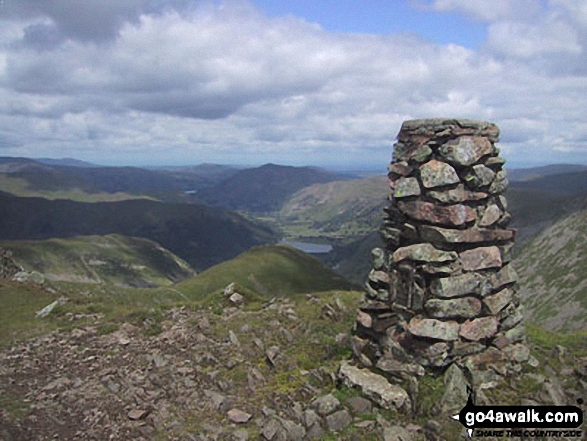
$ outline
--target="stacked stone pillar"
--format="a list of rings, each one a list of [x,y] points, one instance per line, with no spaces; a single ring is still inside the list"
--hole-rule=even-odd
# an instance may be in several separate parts
[[[408,120],[402,125],[389,167],[390,201],[381,231],[386,247],[372,250],[373,268],[368,277],[365,296],[358,312],[352,351],[360,363],[400,377],[423,373],[424,369],[443,370],[452,363],[478,370],[490,366],[497,370],[528,359],[521,309],[515,288],[516,276],[510,261],[516,231],[507,227],[510,217],[504,192],[508,184],[503,159],[495,145],[500,134],[497,126],[488,122],[448,119]]]

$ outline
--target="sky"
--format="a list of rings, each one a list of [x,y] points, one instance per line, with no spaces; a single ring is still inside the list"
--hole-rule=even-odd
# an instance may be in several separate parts
[[[71,157],[105,165],[187,165],[207,162],[240,165],[260,165],[268,162],[293,165],[315,165],[338,169],[387,168],[393,143],[404,120],[435,117],[479,119],[496,123],[501,129],[500,151],[512,167],[560,163],[587,163],[587,1],[581,0],[229,0],[0,0],[0,156]]]

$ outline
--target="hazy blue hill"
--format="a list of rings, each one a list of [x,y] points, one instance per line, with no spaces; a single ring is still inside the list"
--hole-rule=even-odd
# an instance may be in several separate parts
[[[202,188],[213,184],[230,175],[223,169],[210,170],[210,168],[173,170],[161,169],[154,170],[135,167],[109,167],[81,165],[74,160],[46,160],[38,161],[26,158],[19,158],[1,157],[0,162],[0,172],[4,181],[11,179],[19,179],[23,182],[18,186],[21,190],[25,187],[28,192],[75,191],[81,191],[88,194],[107,193],[113,194],[123,192],[143,195],[152,193],[181,192]],[[4,183],[4,187],[15,188],[15,183]]]
[[[71,237],[83,235],[99,235],[116,234],[145,238],[155,241],[187,261],[197,271],[235,256],[246,249],[259,244],[275,242],[277,238],[273,232],[248,220],[237,214],[199,204],[173,204],[141,199],[107,203],[83,203],[66,200],[48,200],[40,198],[24,198],[0,196],[0,239],[11,240],[58,238]]]
[[[291,247],[283,245],[263,245],[249,250],[230,260],[214,266],[199,274],[176,285],[176,288],[190,298],[199,298],[223,289],[229,284],[234,282],[239,286],[266,297],[283,296],[331,290],[350,290],[356,287],[328,268],[317,258]]]
[[[544,166],[527,168],[509,169],[507,170],[510,181],[527,181],[552,175],[563,174],[583,171],[587,171],[587,165],[573,164],[553,164]]]
[[[98,165],[88,162],[72,158],[56,158],[58,159],[50,158],[35,158],[34,160],[41,163],[49,165],[53,165],[72,166],[85,168],[92,167],[99,167]]]
[[[203,201],[213,205],[223,206],[232,209],[253,212],[269,212],[279,210],[286,199],[297,191],[312,184],[340,179],[340,176],[315,167],[302,167],[284,166],[272,164],[267,164],[260,167],[240,170],[231,177],[216,185],[202,190],[197,193],[197,197]]]
[[[102,191],[110,193],[121,192],[146,193],[153,191],[184,191],[189,190],[207,185],[207,181],[195,174],[177,176],[171,173],[134,167],[104,167],[86,168],[59,166],[57,170],[70,176],[80,178],[87,182],[95,191]]]
[[[540,177],[526,181],[515,181],[511,183],[511,188],[528,189],[532,189],[550,193],[565,194],[572,194],[576,195],[580,194],[587,193],[587,170],[582,171],[554,174]]]
[[[136,287],[149,287],[169,285],[189,277],[195,274],[186,262],[151,240],[114,235],[105,236],[79,236],[74,238],[58,239],[14,241],[1,242],[2,247],[11,251],[14,259],[27,271],[36,271],[42,273],[48,280],[108,284]]]
[[[183,176],[190,177],[196,176],[201,178],[211,186],[231,177],[242,169],[225,165],[204,163],[191,166],[173,166],[153,167],[149,169],[159,171],[163,171],[179,177]]]
[[[549,192],[531,188],[518,188],[512,185],[507,191],[506,195],[508,202],[508,208],[512,216],[511,226],[518,229],[518,233],[516,241],[518,246],[523,244],[543,229],[548,227],[557,221],[577,211],[587,208],[587,195],[578,195],[559,193],[554,191]]]

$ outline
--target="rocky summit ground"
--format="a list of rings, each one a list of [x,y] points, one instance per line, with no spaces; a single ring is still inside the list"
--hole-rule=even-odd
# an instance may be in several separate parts
[[[66,314],[59,319],[72,324],[59,330],[15,342],[0,351],[0,439],[5,440],[248,440],[381,440],[391,441],[459,439],[464,429],[440,410],[439,403],[449,399],[442,377],[425,376],[409,388],[412,409],[385,410],[356,390],[339,385],[336,375],[342,360],[349,359],[348,338],[360,292],[328,292],[246,306],[247,300],[234,295],[203,306],[179,306],[158,313],[130,316],[123,321],[108,321],[100,314]],[[567,340],[568,348],[553,343],[549,334],[537,333],[531,350],[541,366],[534,368],[527,366],[521,374],[483,392],[488,403],[513,404],[575,404],[587,391],[587,359],[584,353],[584,341]]]

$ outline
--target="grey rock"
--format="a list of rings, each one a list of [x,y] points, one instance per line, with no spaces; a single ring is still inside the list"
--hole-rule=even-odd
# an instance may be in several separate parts
[[[311,404],[312,408],[316,410],[321,416],[325,416],[332,413],[339,408],[341,404],[339,400],[331,394],[328,394],[317,398],[313,400]]]
[[[454,168],[447,163],[435,160],[431,160],[420,167],[420,174],[424,188],[432,188],[454,184],[459,182],[460,180]]]
[[[283,419],[281,423],[286,435],[286,439],[289,441],[302,441],[306,434],[305,428],[301,425],[289,420]]]
[[[484,297],[483,302],[487,307],[491,313],[495,315],[503,309],[509,304],[513,301],[513,292],[510,288],[505,288],[497,293],[490,296]]]
[[[472,136],[462,136],[449,141],[440,147],[439,152],[447,161],[462,166],[469,166],[479,161],[482,157],[493,153],[494,148],[490,141],[486,137]]]
[[[421,194],[421,189],[418,180],[415,178],[412,177],[408,178],[401,178],[395,182],[394,197],[396,198],[400,198],[412,196],[417,196]]]
[[[413,441],[413,438],[409,432],[404,428],[400,426],[395,425],[395,426],[384,428],[383,433],[383,441]]]
[[[459,324],[454,321],[443,321],[435,319],[431,319],[418,317],[414,317],[409,321],[408,329],[410,333],[416,336],[448,341],[458,340],[459,336]]]
[[[481,311],[482,305],[481,301],[475,297],[462,297],[464,298],[448,299],[430,299],[425,304],[425,309],[430,317],[441,319],[457,319],[477,317]]]
[[[271,365],[276,366],[277,362],[278,362],[278,358],[280,355],[280,350],[278,346],[272,346],[266,350],[265,353],[267,359],[270,363]]]
[[[463,372],[456,364],[452,364],[447,370],[444,375],[445,392],[440,402],[440,406],[441,412],[446,413],[457,411],[457,412],[464,407],[467,402],[468,396],[467,388],[468,382]]]
[[[493,170],[483,165],[479,164],[472,167],[470,172],[465,177],[465,182],[473,188],[487,187],[495,180],[496,174]]]
[[[349,387],[360,387],[364,395],[386,409],[411,409],[411,403],[407,392],[399,386],[391,384],[382,376],[374,373],[366,369],[360,369],[351,365],[348,361],[342,361],[339,371],[339,378]]]
[[[351,397],[346,400],[345,404],[349,406],[353,414],[364,414],[372,412],[372,402],[362,397],[357,396],[355,397]]]
[[[326,421],[327,426],[330,431],[339,431],[347,426],[352,423],[353,419],[350,413],[345,409],[343,409],[327,416]]]
[[[453,261],[457,259],[458,256],[456,252],[452,251],[447,252],[436,248],[432,245],[427,243],[417,244],[399,248],[393,253],[393,261],[397,263],[407,259],[416,261],[440,263]]]
[[[227,416],[230,421],[234,423],[241,424],[246,423],[251,419],[252,415],[246,412],[236,408],[235,408],[228,411]]]
[[[485,295],[490,289],[488,280],[483,276],[477,273],[467,273],[462,275],[451,277],[445,277],[436,279],[431,282],[430,289],[432,293],[437,297],[444,298],[460,297],[469,294],[476,294]]]
[[[504,170],[500,170],[497,174],[494,180],[489,189],[492,194],[500,194],[504,192],[507,188],[509,183],[507,176],[507,172]]]

